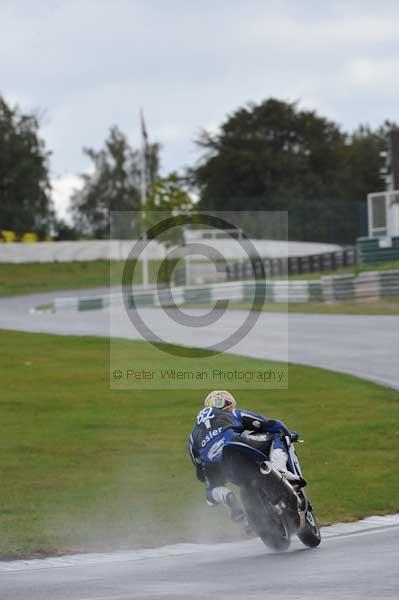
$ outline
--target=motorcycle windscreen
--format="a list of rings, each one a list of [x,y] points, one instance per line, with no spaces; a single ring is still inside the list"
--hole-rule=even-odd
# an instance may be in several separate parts
[[[200,458],[203,463],[216,463],[222,461],[223,449],[226,444],[232,440],[234,433],[233,429],[229,429],[218,434],[218,430],[210,431],[210,435],[202,441],[203,446],[200,451]]]

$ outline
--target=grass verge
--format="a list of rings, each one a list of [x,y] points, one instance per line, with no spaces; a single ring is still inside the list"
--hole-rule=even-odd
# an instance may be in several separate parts
[[[265,312],[280,312],[301,313],[330,314],[347,314],[370,315],[399,315],[399,296],[391,299],[386,298],[372,303],[361,303],[340,302],[333,304],[311,302],[305,303],[266,303],[258,307],[255,304],[254,310],[261,310]],[[252,303],[236,303],[230,302],[228,309],[241,309],[248,310],[252,308]]]
[[[24,264],[0,263],[0,296],[8,296],[47,292],[59,290],[104,287],[120,284],[122,272],[124,267],[124,261],[99,261],[77,261],[66,263],[30,263]],[[299,275],[291,275],[288,279],[303,280],[311,280],[318,279],[323,275],[333,275],[355,273],[378,270],[399,269],[399,261],[395,261],[372,265],[363,266],[359,268],[347,267],[332,272],[314,273]],[[160,261],[154,260],[149,262],[149,277],[151,282],[156,282]],[[143,280],[140,262],[135,270],[134,283],[139,284]]]
[[[99,261],[81,261],[67,262],[14,264],[10,263],[0,263],[0,296],[11,296],[36,293],[44,293],[59,290],[104,287],[120,283],[125,261],[113,261],[110,270],[110,262],[105,260]],[[155,282],[159,266],[159,261],[149,261],[149,277],[151,282]],[[134,283],[139,284],[142,280],[141,262],[134,271]]]
[[[307,303],[267,303],[258,306],[251,303],[243,302],[230,302],[228,308],[234,310],[253,310],[273,313],[280,312],[315,314],[346,314],[369,315],[399,315],[399,296],[391,299],[385,299],[370,303],[357,304],[346,302],[340,302],[331,304],[311,302]],[[182,308],[190,309],[197,308],[212,310],[212,304],[185,304]],[[35,307],[37,311],[54,311],[54,304],[43,304]]]
[[[201,402],[199,390],[151,391],[116,391],[109,388],[107,339],[0,331],[0,360],[2,375],[2,391],[0,403],[1,441],[0,464],[0,557],[5,558],[157,545],[180,541],[217,541],[235,538],[238,532],[228,521],[222,509],[208,509],[204,502],[202,484],[196,482],[186,449],[186,440]],[[283,420],[302,435],[307,442],[299,447],[300,457],[318,515],[323,523],[355,519],[372,514],[392,513],[399,510],[399,487],[396,456],[392,450],[398,443],[399,393],[356,378],[313,368],[291,365],[289,390],[236,392],[239,403],[243,406]],[[119,345],[121,353],[150,360],[154,349],[148,343],[123,340]],[[241,369],[254,368],[259,361],[234,357]],[[171,365],[175,366],[176,358],[170,357]]]

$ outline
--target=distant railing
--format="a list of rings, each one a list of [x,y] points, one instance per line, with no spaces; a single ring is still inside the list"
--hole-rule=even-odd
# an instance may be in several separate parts
[[[270,280],[262,282],[258,280],[210,284],[212,285],[175,287],[170,290],[153,288],[146,290],[139,288],[135,291],[126,294],[118,293],[93,296],[69,297],[61,297],[54,299],[54,311],[73,310],[88,310],[101,309],[125,304],[125,308],[132,309],[142,306],[157,306],[214,304],[218,300],[226,300],[247,305],[259,303],[303,303],[312,302],[332,304],[343,302],[360,303],[389,299],[399,299],[399,270],[364,272],[356,276],[352,274],[344,275],[331,275],[312,280]]]
[[[337,251],[305,256],[296,256],[285,258],[270,258],[259,260],[237,262],[226,265],[227,277],[227,281],[238,281],[256,278],[269,277],[281,277],[289,275],[294,275],[334,271],[346,266],[353,266],[357,264],[357,252],[355,247],[349,247]]]

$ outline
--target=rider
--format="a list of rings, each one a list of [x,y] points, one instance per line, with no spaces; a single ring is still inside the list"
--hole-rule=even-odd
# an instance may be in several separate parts
[[[236,401],[232,394],[227,391],[212,391],[205,399],[203,408],[197,416],[196,424],[189,438],[189,450],[192,461],[196,469],[197,478],[206,484],[206,496],[209,506],[223,504],[229,508],[232,520],[241,522],[244,518],[244,513],[238,500],[233,492],[224,485],[226,481],[220,463],[224,443],[231,440],[234,436],[236,440],[240,438],[247,443],[263,449],[268,445],[268,449],[271,465],[288,479],[300,485],[304,485],[304,480],[287,469],[288,456],[281,438],[281,434],[289,435],[292,441],[299,439],[297,432],[290,432],[284,423],[278,420],[272,420],[252,412],[236,408]]]

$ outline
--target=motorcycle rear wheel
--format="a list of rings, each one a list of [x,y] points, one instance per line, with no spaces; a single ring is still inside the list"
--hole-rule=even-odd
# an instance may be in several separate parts
[[[282,552],[288,549],[290,545],[290,536],[283,522],[281,522],[279,528],[273,531],[262,532],[258,532],[259,537],[266,546],[276,551]]]
[[[258,523],[255,528],[258,535],[265,545],[273,550],[282,552],[288,549],[290,545],[290,533],[284,519],[276,513],[264,490],[262,488],[258,490],[258,496],[260,503],[263,508],[263,517],[259,523],[259,517],[257,518]]]

